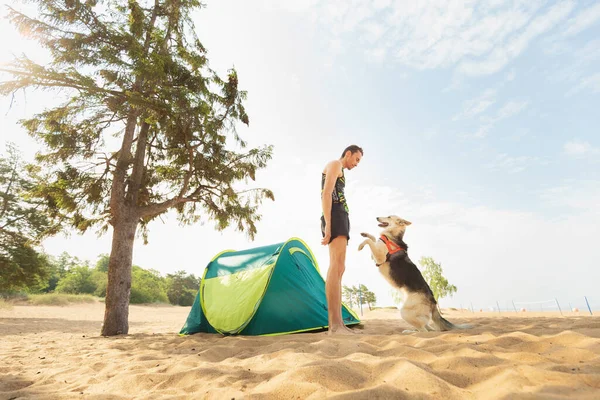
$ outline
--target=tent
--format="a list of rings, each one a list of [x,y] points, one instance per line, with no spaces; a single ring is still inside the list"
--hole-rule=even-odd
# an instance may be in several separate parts
[[[293,238],[285,242],[241,251],[224,251],[215,256],[206,267],[201,282],[199,291],[186,322],[179,334],[192,334],[200,332],[249,335],[275,335],[325,329],[328,325],[327,303],[325,293],[325,284],[312,251],[301,239]],[[354,325],[361,322],[355,314],[343,304],[342,309],[342,317],[346,325]]]

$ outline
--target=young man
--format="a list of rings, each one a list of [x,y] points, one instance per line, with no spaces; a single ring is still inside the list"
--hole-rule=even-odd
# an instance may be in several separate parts
[[[348,214],[349,210],[344,193],[345,185],[344,169],[351,170],[359,164],[363,155],[363,149],[355,145],[351,145],[345,149],[340,159],[329,162],[323,171],[321,185],[322,208],[321,227],[323,238],[321,244],[329,246],[330,264],[326,281],[326,295],[328,306],[329,334],[352,333],[352,331],[344,325],[341,313],[341,305],[342,293],[341,282],[345,267],[346,248],[348,243],[350,226]]]

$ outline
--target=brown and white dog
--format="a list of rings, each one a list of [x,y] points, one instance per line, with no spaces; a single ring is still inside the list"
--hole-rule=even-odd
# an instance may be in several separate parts
[[[366,244],[371,248],[372,257],[384,278],[395,288],[401,291],[403,302],[400,312],[403,319],[419,331],[445,331],[453,329],[466,329],[472,327],[468,325],[455,325],[448,321],[440,315],[435,298],[429,286],[416,266],[407,255],[408,246],[403,240],[406,228],[412,223],[396,216],[377,217],[378,226],[384,228],[379,240],[367,233],[361,233],[362,236],[367,238],[358,247],[359,252]]]

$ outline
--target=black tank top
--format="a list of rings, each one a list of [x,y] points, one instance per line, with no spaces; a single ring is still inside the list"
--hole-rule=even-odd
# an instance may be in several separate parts
[[[335,184],[334,189],[332,193],[332,207],[336,205],[342,207],[347,213],[349,210],[346,200],[344,192],[345,186],[345,177],[342,169],[342,176],[337,178]],[[322,172],[321,189],[321,197],[322,195],[326,178],[326,174]]]

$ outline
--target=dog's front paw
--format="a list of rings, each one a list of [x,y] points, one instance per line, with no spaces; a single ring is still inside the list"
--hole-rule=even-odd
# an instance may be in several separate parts
[[[365,244],[364,242],[362,243],[358,246],[358,251],[360,251],[364,248]]]
[[[363,233],[365,232],[359,234],[363,237],[367,237],[371,236],[367,233]]]

